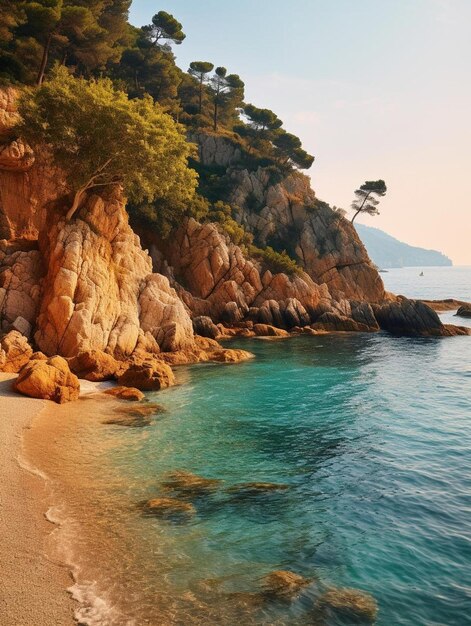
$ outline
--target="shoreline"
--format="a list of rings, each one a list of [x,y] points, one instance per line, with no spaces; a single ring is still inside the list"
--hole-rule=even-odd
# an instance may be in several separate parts
[[[0,486],[0,521],[1,525],[0,542],[2,581],[0,596],[0,623],[10,626],[71,626],[76,623],[73,616],[76,604],[66,590],[73,582],[68,567],[50,561],[46,555],[46,542],[55,527],[46,517],[47,486],[41,474],[29,468],[23,457],[23,431],[31,427],[34,420],[46,407],[47,402],[18,395],[10,390],[11,381],[16,375],[2,374],[0,378],[0,393],[2,400],[0,407],[0,468],[2,479]]]

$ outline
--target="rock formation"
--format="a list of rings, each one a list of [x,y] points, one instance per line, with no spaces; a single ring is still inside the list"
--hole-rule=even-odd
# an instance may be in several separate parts
[[[218,225],[187,219],[163,242],[155,232],[138,230],[140,236],[130,227],[121,190],[117,187],[97,195],[89,195],[71,222],[64,219],[71,200],[62,175],[53,165],[47,148],[36,153],[10,131],[17,118],[14,89],[0,90],[0,200],[0,310],[0,331],[21,333],[1,339],[0,370],[17,371],[30,351],[26,337],[48,357],[59,355],[68,358],[72,371],[93,381],[119,377],[129,385],[160,387],[173,383],[171,372],[162,373],[159,366],[201,361],[236,362],[250,358],[249,352],[221,348],[213,339],[222,334],[281,336],[286,330],[327,331],[373,331],[382,328],[392,332],[445,335],[467,332],[442,325],[430,308],[385,293],[383,284],[350,223],[315,198],[307,177],[295,172],[276,181],[270,168],[247,169],[242,163],[242,152],[235,139],[207,132],[193,134],[203,166],[221,168],[230,184],[230,199],[238,221],[253,234],[256,244],[286,248],[302,268],[298,273],[273,273],[262,260],[250,258],[247,251],[231,242]],[[44,363],[35,366],[34,371],[44,371]]]

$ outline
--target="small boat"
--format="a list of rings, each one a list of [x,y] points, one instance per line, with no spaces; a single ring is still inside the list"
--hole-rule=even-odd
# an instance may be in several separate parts
[[[424,276],[424,272],[423,271],[418,275],[420,276]]]

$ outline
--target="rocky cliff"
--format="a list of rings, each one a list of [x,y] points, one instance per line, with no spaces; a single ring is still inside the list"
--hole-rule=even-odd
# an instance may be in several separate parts
[[[15,121],[14,90],[0,91],[0,251],[0,326],[3,333],[13,331],[27,338],[47,356],[59,355],[69,358],[86,353],[93,356],[79,357],[77,368],[89,372],[99,360],[103,371],[119,372],[112,359],[142,361],[148,356],[174,354],[163,359],[172,362],[184,362],[183,351],[194,360],[206,360],[210,351],[215,360],[233,361],[239,356],[195,339],[192,320],[202,317],[229,325],[262,323],[288,329],[309,326],[331,330],[378,330],[377,317],[385,328],[397,329],[399,324],[389,324],[385,300],[395,300],[386,294],[381,281],[351,225],[324,205],[318,203],[306,177],[295,173],[273,183],[268,169],[247,170],[240,165],[241,152],[234,141],[203,133],[196,136],[202,163],[227,168],[230,198],[237,220],[252,232],[258,244],[286,247],[296,258],[304,270],[290,274],[273,272],[230,241],[217,225],[188,218],[164,241],[147,228],[137,235],[129,224],[122,193],[118,187],[103,195],[90,195],[71,222],[64,217],[71,201],[61,173],[55,169],[46,148],[37,155],[10,131]],[[8,362],[8,354],[27,354],[22,341],[14,334],[4,344],[2,362]],[[433,318],[434,334],[441,333],[439,321]],[[402,311],[400,302],[393,312],[397,321]],[[36,369],[47,367],[39,361]],[[399,326],[408,325],[401,317]]]

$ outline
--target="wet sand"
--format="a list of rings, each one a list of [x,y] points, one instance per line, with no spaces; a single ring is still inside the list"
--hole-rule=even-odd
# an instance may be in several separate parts
[[[49,560],[46,556],[46,540],[55,527],[45,519],[45,512],[48,508],[46,483],[41,476],[28,469],[22,457],[22,429],[29,428],[34,418],[45,406],[46,402],[20,396],[10,391],[10,382],[14,375],[0,374],[0,381],[0,603],[0,624],[12,626],[67,626],[75,623],[73,618],[74,602],[66,590],[72,583],[70,574],[66,568]]]

